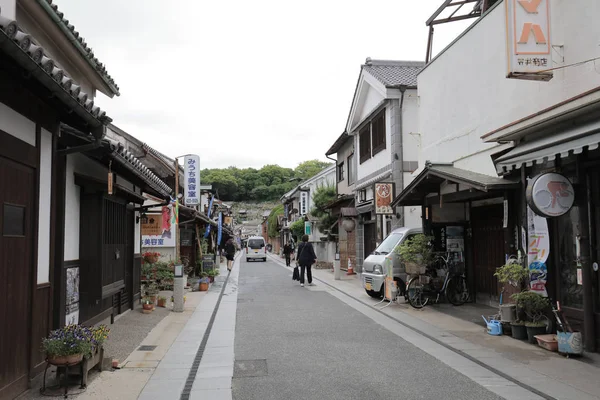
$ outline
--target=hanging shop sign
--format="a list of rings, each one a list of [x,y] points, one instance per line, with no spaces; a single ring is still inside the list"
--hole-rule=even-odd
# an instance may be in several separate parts
[[[562,175],[557,173],[546,173],[537,176],[529,181],[526,191],[526,197],[529,205],[535,213],[543,217],[555,217],[560,216],[568,212],[574,204],[574,189],[569,179]]]
[[[547,279],[547,266],[546,262],[548,258],[550,249],[550,244],[548,226],[546,219],[534,213],[532,209],[528,207],[527,213],[528,225],[528,251],[527,255],[530,280],[530,290],[547,297],[546,285]]]
[[[172,216],[172,207],[166,206],[162,206],[162,214],[147,214],[141,221],[142,247],[175,247],[175,235],[173,231]]]
[[[508,71],[507,78],[544,81],[550,81],[553,76],[552,72],[547,70],[553,68],[550,37],[550,0],[505,0]]]
[[[219,213],[218,220],[218,230],[217,245],[220,245],[221,243],[222,237],[223,219],[223,215],[220,211]]]
[[[210,219],[212,212],[214,197],[215,196],[211,196],[210,202],[207,214],[207,217]],[[208,238],[211,230],[211,226],[212,225],[208,224],[205,231],[204,238]]]
[[[200,187],[200,160],[198,155],[186,155],[184,162],[184,194],[185,192],[184,205],[190,206],[199,205],[200,203],[201,192]]]
[[[395,187],[394,183],[390,182],[380,182],[374,184],[375,208],[375,213],[385,215],[393,215],[394,213],[391,204],[394,198],[394,191]]]

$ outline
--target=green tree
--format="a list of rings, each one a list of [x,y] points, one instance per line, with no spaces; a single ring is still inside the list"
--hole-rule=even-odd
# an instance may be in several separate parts
[[[315,159],[313,160],[305,161],[299,164],[294,171],[295,173],[295,177],[300,178],[303,180],[306,180],[312,177],[321,171],[325,168],[331,165],[331,163],[320,161]]]
[[[279,236],[278,221],[278,217],[284,215],[284,208],[283,203],[275,207],[271,212],[267,220],[268,226],[268,237],[275,238]]]
[[[328,204],[334,201],[337,197],[336,187],[333,185],[319,185],[315,191],[312,198],[314,206],[311,210],[311,214],[319,219],[318,227],[321,232],[323,232],[330,229],[337,219],[335,216],[331,215],[330,210],[326,208]],[[337,230],[337,226],[333,226],[332,233]]]
[[[220,199],[227,200],[231,200],[235,199],[235,196],[238,191],[238,182],[232,172],[226,169],[216,169],[212,170],[203,170],[201,176],[202,182],[213,186],[213,190],[217,191]]]
[[[301,239],[302,235],[304,235],[305,229],[305,224],[304,219],[299,219],[291,224],[290,226],[290,230],[293,238],[294,237],[296,238],[295,239],[298,243]]]

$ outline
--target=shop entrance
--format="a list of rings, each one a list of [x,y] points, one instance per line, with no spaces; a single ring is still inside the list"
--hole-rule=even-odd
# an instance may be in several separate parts
[[[471,208],[470,216],[472,229],[473,257],[475,288],[477,298],[477,302],[486,303],[496,303],[499,299],[498,285],[497,278],[493,276],[497,268],[504,264],[504,245],[503,220],[504,210],[501,204],[491,205]]]

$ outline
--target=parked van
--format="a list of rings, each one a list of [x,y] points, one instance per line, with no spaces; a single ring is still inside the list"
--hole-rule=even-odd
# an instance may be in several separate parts
[[[258,259],[262,259],[262,261],[267,261],[266,248],[266,244],[264,238],[261,236],[252,236],[247,239],[246,252],[246,261],[254,260]]]
[[[384,284],[386,271],[384,269],[384,261],[388,258],[392,259],[393,267],[393,275],[394,279],[397,283],[400,293],[404,293],[407,275],[398,253],[394,251],[407,239],[412,239],[415,235],[423,233],[422,228],[411,228],[404,227],[393,230],[375,250],[363,261],[362,283],[368,295],[375,298],[379,298],[384,296],[385,288]]]

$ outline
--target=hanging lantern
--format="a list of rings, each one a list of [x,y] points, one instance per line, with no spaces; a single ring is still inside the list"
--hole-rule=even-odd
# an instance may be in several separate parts
[[[355,222],[354,220],[349,218],[345,218],[342,222],[342,226],[345,231],[347,232],[351,232],[354,230],[355,226]]]

